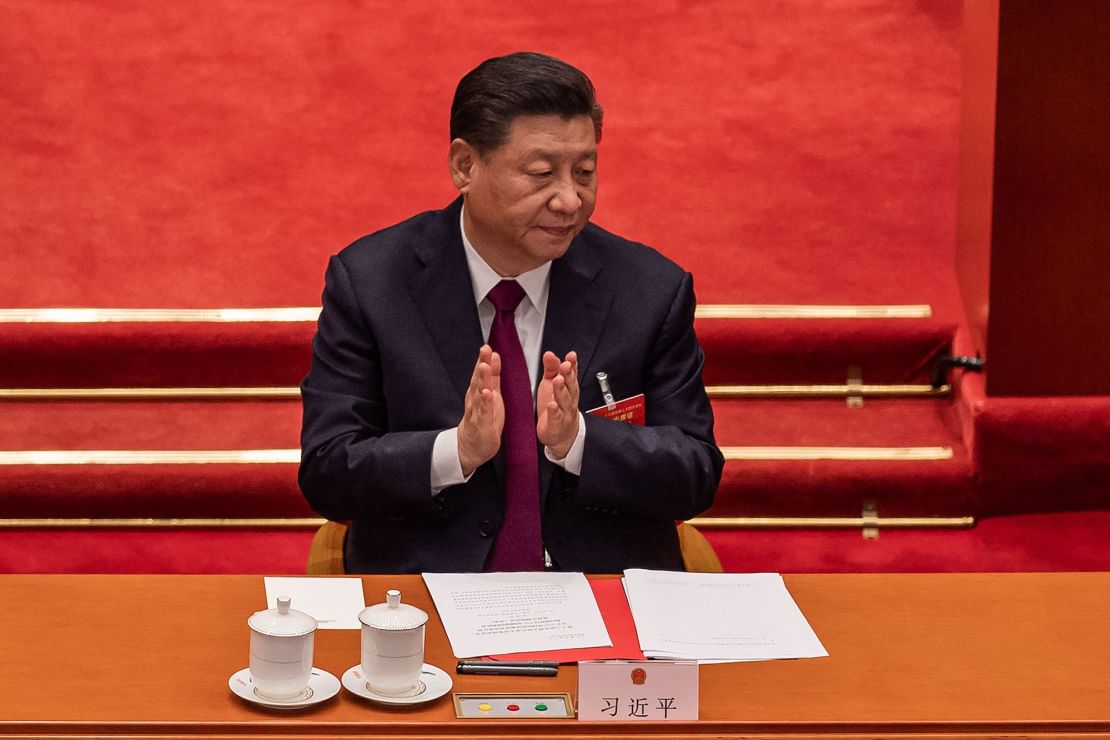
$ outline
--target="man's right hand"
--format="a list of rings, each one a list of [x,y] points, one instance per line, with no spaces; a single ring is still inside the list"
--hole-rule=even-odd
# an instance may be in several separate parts
[[[457,443],[459,459],[464,476],[470,476],[477,467],[494,457],[499,449],[505,418],[505,411],[500,389],[501,359],[488,344],[482,346],[465,398],[463,416],[457,429]]]

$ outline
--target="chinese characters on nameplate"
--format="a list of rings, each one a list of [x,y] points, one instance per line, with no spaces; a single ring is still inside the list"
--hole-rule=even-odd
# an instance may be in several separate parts
[[[666,721],[698,719],[698,665],[696,661],[584,661],[579,664],[578,691],[578,712],[580,720],[609,721]]]

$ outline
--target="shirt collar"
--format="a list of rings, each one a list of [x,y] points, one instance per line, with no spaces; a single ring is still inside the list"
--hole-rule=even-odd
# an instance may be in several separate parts
[[[481,257],[468,238],[463,225],[463,213],[461,209],[459,225],[476,304],[480,304],[492,288],[504,279]],[[513,278],[524,290],[532,306],[542,313],[545,309],[549,283],[548,279],[552,262],[548,261],[538,267],[523,273]]]

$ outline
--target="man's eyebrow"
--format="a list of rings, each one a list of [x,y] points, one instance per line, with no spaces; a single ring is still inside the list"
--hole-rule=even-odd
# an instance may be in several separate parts
[[[553,160],[562,158],[566,153],[545,149],[535,149],[526,151],[522,155],[522,159],[532,161],[530,160],[542,159]],[[591,159],[597,157],[597,147],[579,152],[571,152],[572,156],[577,159]]]

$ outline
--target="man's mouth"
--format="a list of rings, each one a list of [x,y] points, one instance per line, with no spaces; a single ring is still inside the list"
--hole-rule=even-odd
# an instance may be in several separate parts
[[[554,237],[564,237],[573,233],[574,227],[572,224],[567,226],[539,226],[539,228],[546,233]]]

